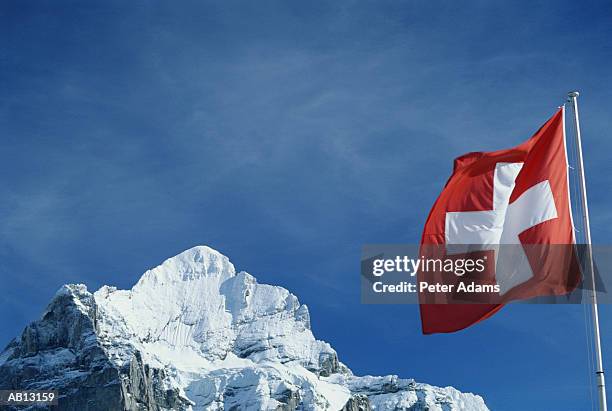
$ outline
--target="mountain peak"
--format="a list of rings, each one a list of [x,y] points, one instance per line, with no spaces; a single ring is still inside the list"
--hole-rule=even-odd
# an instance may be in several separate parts
[[[158,266],[145,272],[134,288],[136,289],[158,284],[167,285],[181,281],[187,281],[194,280],[205,277],[214,277],[218,276],[226,279],[235,275],[236,271],[234,266],[225,255],[207,246],[199,245],[184,251],[175,256],[168,259]]]

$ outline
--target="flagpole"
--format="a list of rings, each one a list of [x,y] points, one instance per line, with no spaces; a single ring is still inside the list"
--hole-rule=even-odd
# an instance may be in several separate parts
[[[588,207],[584,168],[583,161],[579,115],[577,99],[579,92],[574,91],[567,94],[573,107],[575,131],[581,191],[582,213],[586,244],[587,250],[588,266],[591,278],[592,293],[592,311],[594,330],[594,337],[596,360],[596,376],[598,387],[599,405],[601,411],[607,411],[607,405],[604,374],[602,356],[600,332],[595,275],[593,259]]]

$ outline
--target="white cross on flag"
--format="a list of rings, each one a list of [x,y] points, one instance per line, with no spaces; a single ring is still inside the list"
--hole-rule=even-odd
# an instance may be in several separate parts
[[[458,255],[474,252],[488,253],[494,257],[493,271],[487,281],[499,286],[494,304],[490,300],[480,304],[452,304],[452,294],[437,296],[433,301],[421,298],[421,318],[424,333],[451,332],[465,328],[494,314],[506,301],[550,295],[563,295],[570,292],[578,285],[581,277],[574,251],[574,236],[570,205],[564,126],[564,109],[560,108],[530,139],[515,148],[491,152],[472,152],[455,159],[453,172],[432,209],[425,225],[421,243],[423,257],[432,257],[441,249],[445,255]],[[425,273],[419,272],[419,281],[431,280]],[[468,276],[457,281],[470,280]]]

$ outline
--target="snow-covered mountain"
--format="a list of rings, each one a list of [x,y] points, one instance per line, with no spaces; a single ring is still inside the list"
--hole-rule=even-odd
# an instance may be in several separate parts
[[[157,267],[146,272],[130,291],[106,286],[91,294],[84,285],[65,285],[57,293],[40,319],[27,326],[20,337],[13,340],[0,355],[0,389],[34,389],[53,388],[60,392],[60,410],[344,410],[348,411],[389,410],[488,410],[483,400],[479,395],[462,393],[451,387],[440,388],[393,376],[356,376],[341,362],[332,346],[313,337],[308,308],[286,289],[276,286],[258,284],[255,278],[246,272],[237,272],[228,258],[208,247],[197,246],[167,260]]]

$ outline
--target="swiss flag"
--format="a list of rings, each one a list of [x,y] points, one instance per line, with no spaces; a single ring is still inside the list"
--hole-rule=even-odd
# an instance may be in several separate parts
[[[492,250],[499,265],[492,280],[500,286],[499,300],[495,303],[473,304],[426,303],[421,299],[420,309],[423,334],[455,332],[487,318],[499,310],[505,301],[548,295],[563,295],[572,291],[580,282],[581,275],[573,249],[574,237],[569,195],[568,166],[564,134],[564,108],[560,108],[529,140],[514,148],[491,152],[476,152],[465,154],[455,160],[453,172],[434,205],[425,224],[420,247],[424,251],[431,245],[452,254],[451,249],[462,244],[480,245],[482,250]],[[563,258],[550,251],[552,245],[565,245],[565,249],[571,248],[572,253],[562,252]],[[535,253],[526,251],[530,245],[539,245]],[[499,269],[500,260],[505,260],[506,270]],[[498,244],[515,244],[506,249]],[[418,273],[419,280],[427,280],[422,273]],[[508,249],[525,251],[509,253]]]

